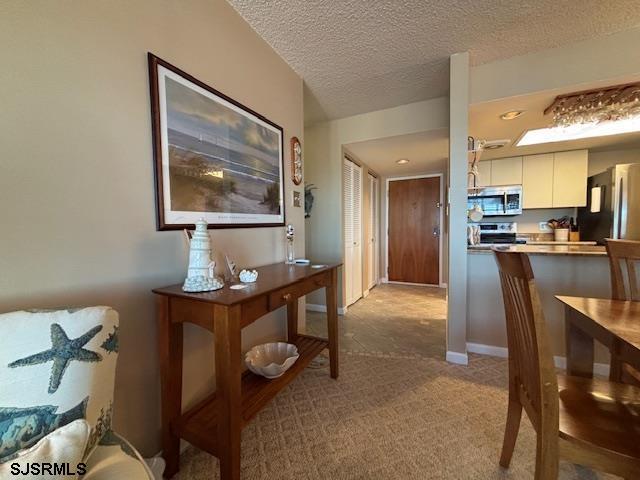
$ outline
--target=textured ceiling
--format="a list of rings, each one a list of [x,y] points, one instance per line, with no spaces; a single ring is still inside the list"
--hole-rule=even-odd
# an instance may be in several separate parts
[[[494,150],[484,150],[481,156],[481,160],[514,156],[535,154],[578,149],[605,150],[635,148],[640,147],[640,133],[634,133],[608,136],[574,141],[550,143],[519,147],[514,146],[520,138],[527,130],[548,127],[551,121],[550,115],[545,116],[543,112],[553,101],[557,95],[588,89],[633,82],[640,81],[640,76],[629,76],[614,81],[610,80],[591,84],[583,84],[572,89],[561,89],[528,95],[509,98],[496,101],[472,105],[469,114],[469,133],[476,138],[488,140],[508,139],[512,142],[506,147]],[[513,110],[525,110],[524,114],[516,119],[507,121],[500,119],[501,114]]]
[[[326,119],[334,119],[444,95],[448,92],[448,56],[456,52],[470,51],[472,64],[480,64],[557,46],[630,28],[640,24],[640,0],[373,0],[227,0],[284,59],[306,82],[305,119],[307,124]]]
[[[426,132],[390,137],[345,145],[346,149],[367,164],[370,168],[383,177],[390,177],[419,174],[434,173],[442,173],[447,170],[448,148],[448,129],[440,129]],[[410,160],[408,164],[398,165],[395,161],[402,158]]]

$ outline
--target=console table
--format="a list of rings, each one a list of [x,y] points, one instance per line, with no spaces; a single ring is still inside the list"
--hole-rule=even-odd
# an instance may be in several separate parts
[[[328,346],[330,361],[330,377],[338,378],[337,287],[337,270],[340,264],[325,265],[320,268],[280,263],[257,268],[259,280],[243,289],[233,290],[227,285],[221,290],[203,293],[184,293],[179,285],[154,289],[158,302],[159,348],[161,379],[162,423],[162,440],[163,456],[166,462],[165,478],[171,478],[179,469],[179,444],[181,439],[219,458],[221,478],[225,480],[238,480],[240,476],[241,430],[277,393],[285,387],[320,353]],[[264,315],[283,306],[287,308],[287,341],[296,344],[300,355],[295,364],[281,377],[271,380],[243,370],[244,360],[241,348],[241,330]],[[215,357],[216,391],[186,412],[182,412],[183,325],[186,321],[195,324],[214,333]],[[321,288],[325,288],[327,310],[328,340],[298,333],[298,298]]]

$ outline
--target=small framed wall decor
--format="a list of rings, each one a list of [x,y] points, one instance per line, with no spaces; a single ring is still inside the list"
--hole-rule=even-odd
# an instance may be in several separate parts
[[[148,57],[150,81],[155,173],[156,173],[157,230],[193,229],[196,221],[202,218],[213,228],[285,226],[283,128],[149,52]]]
[[[297,137],[292,137],[290,142],[291,146],[291,152],[292,180],[295,185],[300,185],[302,182],[302,149],[300,141]]]

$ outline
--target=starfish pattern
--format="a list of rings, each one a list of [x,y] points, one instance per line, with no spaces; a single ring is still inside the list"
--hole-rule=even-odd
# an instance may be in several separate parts
[[[53,361],[53,365],[49,385],[48,392],[51,394],[57,391],[66,370],[72,360],[88,362],[97,362],[103,359],[98,353],[83,348],[90,340],[102,330],[102,325],[96,326],[83,335],[73,340],[69,339],[65,332],[59,324],[53,323],[51,326],[51,338],[52,348],[15,361],[9,364],[8,367],[13,368],[39,364]]]

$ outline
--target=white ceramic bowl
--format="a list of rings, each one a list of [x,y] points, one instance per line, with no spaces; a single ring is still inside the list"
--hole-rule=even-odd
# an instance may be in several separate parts
[[[245,361],[248,368],[254,373],[270,379],[277,378],[284,374],[296,361],[299,356],[297,348],[295,345],[282,342],[270,343],[255,346],[245,354]]]

